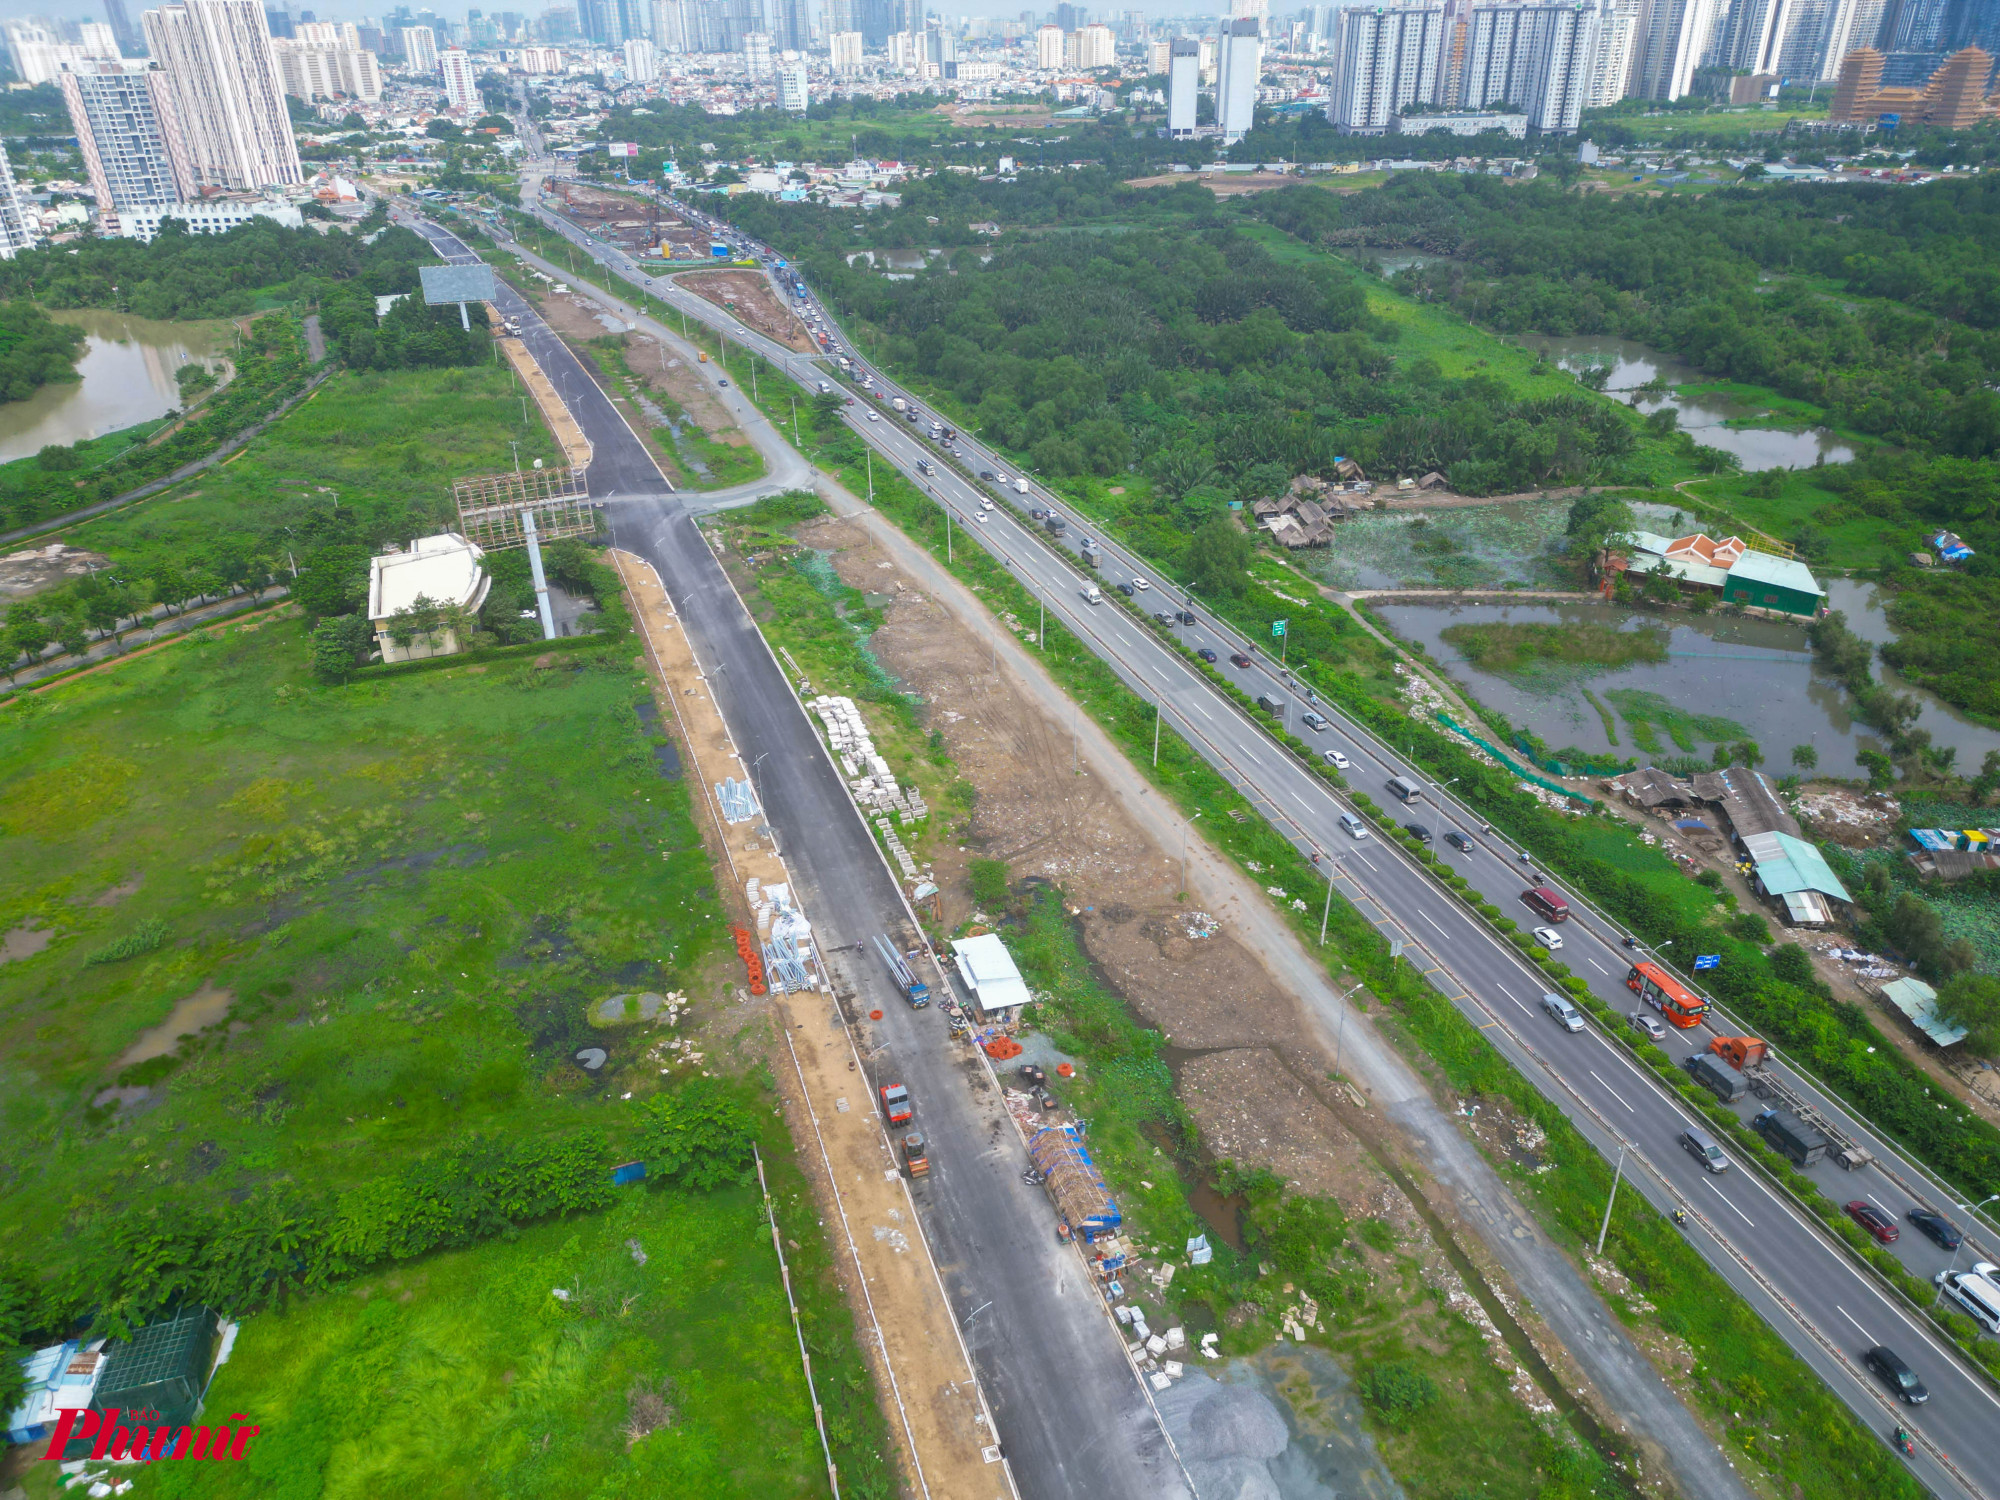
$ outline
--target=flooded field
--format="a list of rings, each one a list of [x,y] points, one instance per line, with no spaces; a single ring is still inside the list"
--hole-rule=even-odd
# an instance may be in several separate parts
[[[1754,410],[1715,396],[1682,395],[1670,388],[1712,379],[1693,367],[1633,341],[1606,336],[1563,336],[1527,335],[1521,341],[1568,371],[1579,371],[1595,366],[1611,369],[1604,393],[1625,399],[1657,378],[1670,387],[1662,396],[1640,399],[1635,409],[1647,414],[1667,406],[1679,412],[1680,426],[1699,442],[1734,454],[1746,471],[1809,467],[1819,461],[1834,463],[1853,459],[1854,450],[1825,428],[1793,430],[1772,426],[1725,425],[1755,415]]]
[[[1426,588],[1498,588],[1510,583],[1542,588],[1570,588],[1569,576],[1554,565],[1570,509],[1569,501],[1532,501],[1459,508],[1443,508],[1416,516],[1404,511],[1366,514],[1340,524],[1332,548],[1302,555],[1302,564],[1323,581],[1341,589]]]

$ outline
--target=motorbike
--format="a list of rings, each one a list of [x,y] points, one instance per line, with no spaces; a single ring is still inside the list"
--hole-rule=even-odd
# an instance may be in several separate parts
[[[1631,949],[1635,949],[1640,945],[1635,936],[1630,934],[1625,934],[1622,939],[1622,943],[1625,948]]]
[[[1672,1214],[1672,1220],[1678,1226],[1684,1227],[1688,1223],[1686,1211],[1679,1209],[1675,1209]]]
[[[1517,856],[1518,863],[1524,866],[1531,864],[1531,860],[1529,854],[1522,853]]]
[[[1040,1186],[1046,1182],[1046,1174],[1037,1169],[1032,1168],[1023,1173],[1023,1182],[1031,1186]]]
[[[1898,1426],[1892,1435],[1892,1442],[1895,1447],[1906,1456],[1914,1457],[1914,1444],[1911,1435],[1903,1428]]]

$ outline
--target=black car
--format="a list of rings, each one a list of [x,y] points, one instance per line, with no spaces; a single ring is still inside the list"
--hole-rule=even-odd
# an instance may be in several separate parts
[[[1217,661],[1217,653],[1211,649],[1205,648],[1199,648],[1196,653],[1204,662],[1212,664]]]
[[[1134,597],[1134,590],[1130,584],[1126,583],[1119,583],[1115,585],[1118,592],[1128,598]]]
[[[1419,842],[1428,845],[1432,839],[1431,831],[1422,824],[1411,822],[1403,825],[1404,831]]]
[[[1449,832],[1444,836],[1447,843],[1454,848],[1467,853],[1472,852],[1474,846],[1468,836],[1454,830]]]
[[[1895,1352],[1884,1346],[1878,1346],[1867,1351],[1863,1356],[1864,1364],[1883,1381],[1898,1398],[1908,1404],[1920,1404],[1928,1400],[1929,1393],[1923,1383]]]
[[[1905,1217],[1922,1232],[1939,1246],[1947,1250],[1956,1250],[1962,1242],[1962,1235],[1957,1227],[1941,1215],[1925,1210],[1911,1210]]]

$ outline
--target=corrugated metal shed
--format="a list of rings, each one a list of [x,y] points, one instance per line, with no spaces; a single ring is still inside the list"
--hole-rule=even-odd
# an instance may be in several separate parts
[[[1967,1029],[1945,1019],[1936,1009],[1937,993],[1931,986],[1913,978],[1902,978],[1882,984],[1881,991],[1882,996],[1903,1013],[1907,1019],[1940,1047],[1951,1046],[1968,1035]]]
[[[218,1319],[206,1306],[187,1307],[140,1330],[130,1341],[107,1345],[108,1360],[92,1406],[101,1409],[153,1410],[161,1413],[161,1420],[176,1426],[190,1423],[204,1388],[218,1343]]]
[[[1783,897],[1799,892],[1810,891],[1850,904],[1854,900],[1814,845],[1780,831],[1772,830],[1745,835],[1742,841],[1754,864],[1758,883],[1768,896]]]
[[[958,967],[982,1012],[988,1016],[1018,1008],[1033,997],[1005,945],[997,935],[988,933],[969,938],[953,940],[952,947]]]

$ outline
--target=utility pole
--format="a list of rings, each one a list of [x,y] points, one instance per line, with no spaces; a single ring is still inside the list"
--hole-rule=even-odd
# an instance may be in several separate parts
[[[1158,763],[1160,730],[1163,707],[1163,699],[1156,695],[1155,732],[1152,755],[1152,765],[1156,770]]]
[[[869,503],[872,507],[874,503],[872,480],[872,450],[865,450],[865,457],[867,464],[867,475],[868,497]],[[947,514],[947,521],[949,527],[949,518]]]
[[[1045,650],[1046,622],[1046,591],[1038,591],[1039,620],[1038,625],[1037,640],[1038,650]]]
[[[800,441],[797,422],[796,400],[795,396],[790,398],[792,421],[794,429],[794,447],[800,446]]]
[[[1327,872],[1328,883],[1319,938],[1319,946],[1324,947],[1330,914],[1331,897],[1333,893],[1335,870],[1330,866]]]
[[[952,545],[951,513],[949,509],[945,507],[945,515],[947,530],[947,554],[948,567],[953,560]]]
[[[1602,1256],[1610,1219],[1619,1183],[1622,1176],[1622,1163],[1626,1148],[1621,1144],[1614,1173],[1614,1177],[1596,1244],[1596,1255]]]

